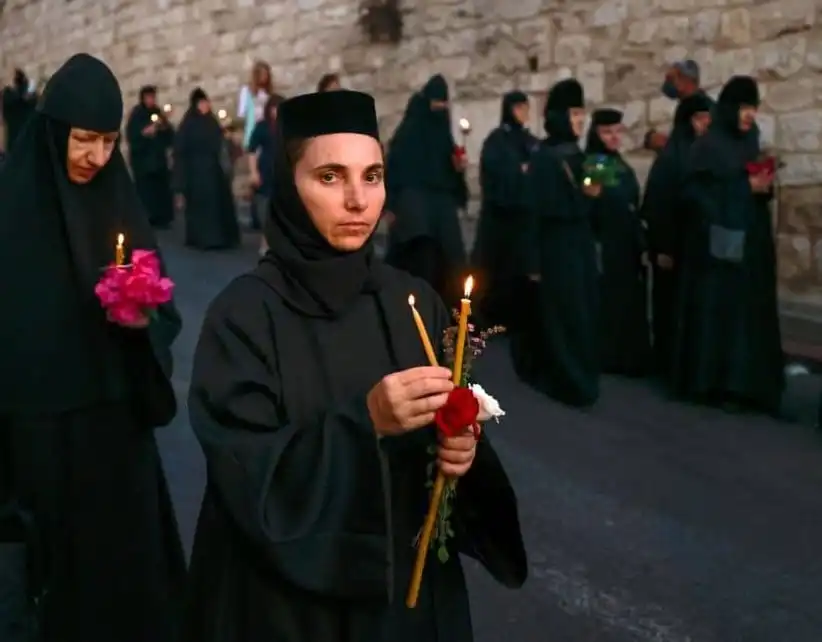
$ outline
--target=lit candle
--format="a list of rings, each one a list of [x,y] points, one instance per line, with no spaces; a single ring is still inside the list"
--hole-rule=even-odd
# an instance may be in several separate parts
[[[414,295],[409,295],[408,302],[426,354],[431,366],[437,366],[438,364],[435,352],[429,337],[421,316],[415,306],[415,299]]]
[[[465,346],[467,337],[468,318],[471,314],[470,297],[473,287],[474,281],[472,275],[465,280],[464,296],[461,300],[460,312],[459,316],[457,338],[455,346],[455,352],[453,370],[453,383],[459,387],[461,383]]]
[[[156,123],[159,121],[159,117],[156,113],[151,115],[151,121],[152,123]]]
[[[467,134],[470,133],[471,129],[471,125],[469,121],[465,118],[461,118],[459,122],[460,128],[463,134]]]
[[[220,109],[218,112],[218,118],[221,120],[225,120],[227,117],[227,111],[224,109]]]
[[[124,247],[125,237],[123,234],[119,234],[117,238],[117,242],[115,250],[115,263],[118,267],[124,265],[125,261],[125,249]]]
[[[172,112],[172,105],[167,103],[163,107],[163,111],[164,113],[169,114]]]

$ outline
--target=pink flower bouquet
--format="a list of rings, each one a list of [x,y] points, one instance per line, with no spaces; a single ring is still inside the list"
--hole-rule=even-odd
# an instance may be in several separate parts
[[[124,266],[111,265],[106,268],[102,277],[95,288],[95,293],[106,312],[107,318],[112,322],[120,325],[129,326],[136,324],[152,314],[159,305],[169,302],[172,298],[174,284],[171,279],[162,276],[160,261],[155,252],[147,250],[133,250],[132,255],[132,264]]]

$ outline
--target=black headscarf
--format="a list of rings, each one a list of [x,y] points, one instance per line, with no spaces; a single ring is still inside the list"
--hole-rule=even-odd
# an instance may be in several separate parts
[[[565,146],[570,149],[570,144],[577,144],[578,136],[574,133],[571,124],[569,109],[584,107],[584,93],[581,84],[573,78],[558,81],[549,91],[544,110],[544,127],[548,137],[546,144],[553,147],[560,146]]]
[[[623,112],[610,108],[602,108],[594,111],[591,117],[591,121],[586,140],[585,152],[588,154],[601,154],[610,156],[621,157],[619,150],[611,150],[606,147],[597,132],[597,127],[602,126],[609,126],[619,124],[623,121]]]
[[[68,134],[73,127],[101,133],[118,132],[124,112],[119,84],[107,65],[86,53],[71,57],[49,80],[36,110],[0,172],[0,269],[5,276],[0,282],[0,296],[8,305],[7,313],[0,315],[0,339],[4,356],[0,360],[0,413],[20,407],[29,412],[34,402],[41,412],[63,410],[81,403],[91,404],[103,398],[119,398],[118,377],[113,375],[118,328],[107,322],[93,290],[105,266],[114,260],[117,235],[123,233],[129,248],[155,248],[155,238],[142,210],[118,145],[105,165],[87,185],[72,184],[67,175]]]
[[[525,124],[518,122],[512,110],[518,105],[529,103],[528,95],[520,91],[516,90],[505,94],[502,99],[500,125],[510,137],[516,149],[520,152],[521,156],[524,160],[529,158],[532,150],[533,142],[533,138]]]
[[[209,99],[207,94],[202,88],[196,87],[189,95],[189,106],[180,123],[175,142],[175,150],[189,154],[220,154],[223,146],[223,132],[220,123],[215,115],[210,111],[204,114],[197,108],[200,101]]]
[[[346,90],[301,95],[285,101],[278,107],[277,134],[274,141],[274,191],[265,233],[269,248],[258,269],[259,273],[292,309],[308,316],[331,318],[341,313],[354,298],[363,292],[376,290],[377,284],[372,238],[358,250],[348,253],[333,248],[315,227],[298,193],[294,178],[294,162],[288,156],[288,147],[298,141],[336,133],[358,133],[380,140],[374,99],[367,94]]]
[[[426,188],[452,191],[455,184],[455,172],[453,161],[455,142],[452,131],[450,109],[432,107],[432,101],[446,102],[450,98],[446,80],[439,74],[431,77],[420,91],[414,94],[409,101],[404,115],[388,146],[387,176],[389,189],[394,193],[406,188]]]
[[[756,159],[760,152],[758,130],[742,131],[739,126],[739,113],[742,106],[759,107],[760,97],[757,81],[749,76],[734,76],[724,84],[712,113],[712,121],[707,133],[692,146],[690,164],[691,170],[709,172],[717,176],[731,176],[745,172],[745,164]]]

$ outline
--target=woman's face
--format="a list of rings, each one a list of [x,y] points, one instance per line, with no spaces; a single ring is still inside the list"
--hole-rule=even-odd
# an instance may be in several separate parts
[[[332,247],[341,251],[356,251],[364,245],[373,232],[380,219],[386,196],[384,181],[384,160],[380,143],[369,136],[350,133],[338,133],[318,137],[308,141],[295,168],[295,182],[298,193],[314,225]]]
[[[757,113],[757,108],[749,105],[741,105],[739,111],[739,127],[740,131],[745,132],[750,131],[755,124]]]
[[[623,128],[622,124],[615,124],[613,125],[603,125],[597,126],[596,132],[598,136],[607,150],[616,152],[621,147]]]
[[[211,105],[209,99],[203,99],[197,102],[197,110],[202,114],[208,114],[211,110]]]
[[[575,136],[579,137],[582,135],[584,128],[586,116],[586,112],[584,108],[577,107],[569,109],[569,118],[572,130]]]
[[[698,136],[702,136],[707,130],[711,122],[711,116],[710,112],[707,111],[703,112],[698,112],[693,115],[691,119],[691,123],[695,133]]]
[[[260,87],[264,87],[268,85],[270,80],[270,72],[264,65],[260,65],[255,68],[254,76],[258,86]]]
[[[523,126],[528,124],[530,119],[530,105],[526,102],[514,104],[511,109],[511,112],[516,122]]]
[[[70,181],[76,184],[88,184],[108,162],[113,154],[119,134],[118,132],[102,133],[76,128],[71,128],[69,135],[66,164],[68,177]]]

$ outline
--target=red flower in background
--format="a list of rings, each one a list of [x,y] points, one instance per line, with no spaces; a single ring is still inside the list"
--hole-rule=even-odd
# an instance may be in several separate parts
[[[463,387],[457,387],[452,390],[445,405],[435,413],[435,423],[442,436],[451,437],[459,436],[469,427],[473,429],[475,438],[479,439],[479,427],[476,421],[480,411],[480,404],[470,389]]]

